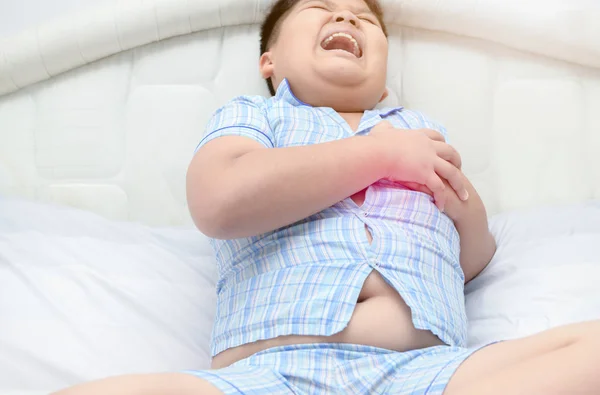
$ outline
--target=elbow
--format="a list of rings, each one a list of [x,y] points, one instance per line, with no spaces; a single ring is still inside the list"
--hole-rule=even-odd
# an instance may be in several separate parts
[[[220,199],[207,197],[207,196],[193,200],[189,198],[189,210],[192,218],[195,225],[205,236],[216,239],[230,239],[234,238],[234,223],[231,210],[226,207]]]
[[[497,251],[497,242],[494,236],[491,232],[487,232],[487,240],[485,244],[486,246],[487,257],[486,262],[486,267],[491,261],[495,255]]]
[[[205,188],[201,187],[201,183],[191,181],[192,178],[188,175],[186,193],[187,197],[188,209],[194,224],[201,233],[208,237],[218,239],[228,239],[232,238],[231,230],[234,222],[232,218],[235,214],[231,211],[231,206],[227,204],[227,200],[223,198],[223,193],[215,192],[222,189],[215,185]]]
[[[465,263],[461,258],[461,264],[465,277],[465,283],[469,282],[480,275],[488,266],[492,260],[497,250],[497,244],[495,239],[491,233],[488,233],[484,241],[480,243],[481,248],[475,256],[465,257]]]
[[[195,209],[190,206],[190,210],[193,221],[198,230],[203,234],[208,237],[216,239],[223,239],[227,238],[224,231],[223,232],[223,227],[219,220],[218,216],[209,213],[205,210]]]
[[[217,182],[223,177],[218,177],[213,173],[208,174],[203,170],[207,166],[201,161],[202,157],[196,156],[192,161],[188,169],[186,176],[186,195],[188,210],[197,229],[207,237],[218,239],[232,239],[230,230],[233,227],[231,218],[235,216],[231,209],[230,199],[226,199],[227,196],[232,196],[226,185],[221,182]]]

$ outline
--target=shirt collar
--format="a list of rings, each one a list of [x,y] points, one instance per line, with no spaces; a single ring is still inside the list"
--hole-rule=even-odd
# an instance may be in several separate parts
[[[389,107],[378,110],[379,114],[381,118],[386,118],[391,115],[404,109],[404,107],[402,106],[399,106],[395,107]]]
[[[306,106],[313,107],[306,103],[305,103],[295,96],[290,87],[289,82],[285,77],[278,87],[275,97],[278,100],[282,100],[294,106]],[[396,112],[400,111],[404,108],[401,105],[396,107],[389,107],[382,109],[377,109],[370,110],[377,114],[382,118],[385,118]]]
[[[288,79],[284,78],[281,83],[280,83],[276,93],[275,98],[279,100],[282,100],[294,106],[311,106],[308,104],[303,102],[294,95],[289,84]]]

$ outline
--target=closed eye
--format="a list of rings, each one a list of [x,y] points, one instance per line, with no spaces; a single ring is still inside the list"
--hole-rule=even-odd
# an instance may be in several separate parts
[[[378,23],[373,19],[375,18],[363,16],[358,18],[360,19],[374,25],[378,25]]]

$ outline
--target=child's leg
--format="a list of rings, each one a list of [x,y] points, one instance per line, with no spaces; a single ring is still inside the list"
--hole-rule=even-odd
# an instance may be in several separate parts
[[[220,395],[223,393],[208,382],[188,374],[171,373],[165,374],[132,375],[110,378],[76,386],[71,388],[60,391],[50,395],[163,395]]]
[[[445,395],[496,394],[543,394],[547,395],[570,394],[600,394],[600,375],[598,369],[600,362],[600,320],[588,323],[576,324],[554,329],[522,339],[508,341],[489,346],[475,353],[460,366],[450,381],[444,393]]]

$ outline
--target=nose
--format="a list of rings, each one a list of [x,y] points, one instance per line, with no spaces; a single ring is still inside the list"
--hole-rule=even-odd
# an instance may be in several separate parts
[[[342,10],[344,11],[339,11],[333,14],[333,21],[337,23],[348,23],[354,26],[355,27],[359,27],[360,21],[358,17],[357,17],[351,12],[347,10]]]

